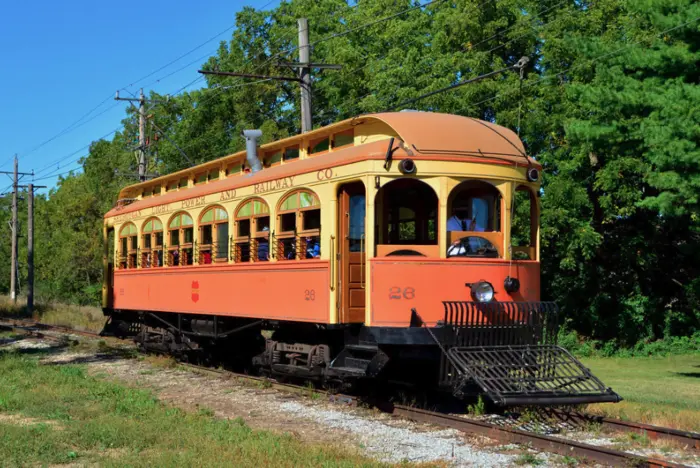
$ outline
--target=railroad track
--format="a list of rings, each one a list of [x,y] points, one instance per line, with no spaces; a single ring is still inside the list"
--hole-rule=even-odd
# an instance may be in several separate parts
[[[485,436],[503,443],[523,444],[538,450],[581,459],[610,466],[637,467],[663,467],[674,468],[687,466],[681,464],[563,438],[550,436],[498,425],[483,421],[408,406],[382,402],[373,402],[378,408],[397,417],[453,429],[466,433]],[[599,423],[604,430],[612,432],[631,432],[645,435],[653,440],[662,439],[672,441],[692,451],[700,451],[700,434],[645,424],[629,422],[580,413],[551,409],[547,412],[550,417],[562,422],[577,424]],[[301,394],[308,393],[309,389],[302,386],[244,374],[182,362],[183,366],[205,374],[230,377],[250,381],[283,391]],[[43,338],[56,338],[42,332],[49,331],[84,336],[92,338],[103,338],[97,333],[72,329],[65,327],[48,325],[20,319],[14,319],[8,323],[0,322],[0,327],[10,328]],[[338,394],[315,389],[314,392],[327,395],[329,400],[353,406],[366,401],[356,396]]]

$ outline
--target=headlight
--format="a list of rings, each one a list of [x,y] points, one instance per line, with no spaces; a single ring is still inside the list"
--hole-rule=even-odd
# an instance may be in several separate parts
[[[471,284],[471,294],[473,299],[477,302],[490,302],[494,297],[494,291],[493,287],[489,282],[482,281]]]

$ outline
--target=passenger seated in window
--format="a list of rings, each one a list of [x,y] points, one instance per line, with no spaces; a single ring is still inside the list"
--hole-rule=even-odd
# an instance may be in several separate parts
[[[212,257],[211,252],[207,251],[204,251],[202,257],[203,255],[203,264],[211,264],[212,262]]]
[[[320,246],[318,240],[311,237],[306,237],[306,259],[319,258],[320,256]]]
[[[262,238],[258,240],[257,250],[258,260],[261,261],[269,261],[269,240]],[[263,233],[269,231],[269,227],[265,226],[263,229]]]
[[[179,252],[178,250],[174,250],[172,254],[172,265],[174,266],[178,266],[179,264]]]

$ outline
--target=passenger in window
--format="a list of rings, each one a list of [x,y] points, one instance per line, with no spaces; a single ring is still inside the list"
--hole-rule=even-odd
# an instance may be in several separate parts
[[[311,237],[306,237],[306,244],[307,247],[306,252],[306,259],[320,258],[320,246],[318,240]]]
[[[266,238],[261,238],[258,242],[257,253],[259,261],[269,261],[269,242]],[[261,230],[264,232],[268,232],[270,227],[266,226]]]
[[[179,264],[179,252],[178,250],[174,250],[172,254],[173,266],[178,266]]]

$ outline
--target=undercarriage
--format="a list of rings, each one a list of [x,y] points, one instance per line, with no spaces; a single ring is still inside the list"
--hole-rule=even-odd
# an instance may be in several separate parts
[[[348,387],[364,382],[398,382],[416,387],[440,389],[460,398],[482,395],[498,406],[529,405],[563,405],[594,402],[616,402],[622,399],[597,378],[566,350],[556,345],[557,307],[550,303],[504,303],[444,302],[445,318],[435,327],[425,327],[417,310],[412,310],[411,326],[403,328],[313,324],[185,314],[124,311],[105,311],[112,317],[103,333],[133,338],[144,351],[172,354],[180,359],[234,367],[240,370],[278,377],[310,380],[319,384]]]

